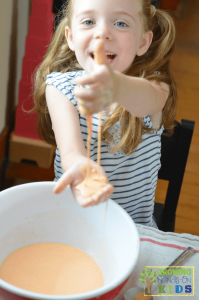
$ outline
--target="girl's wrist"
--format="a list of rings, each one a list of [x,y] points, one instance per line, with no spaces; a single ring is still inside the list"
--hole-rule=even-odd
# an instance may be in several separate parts
[[[68,152],[61,156],[61,165],[64,172],[66,171],[75,164],[86,164],[87,162],[87,157],[80,152],[76,152],[72,151],[74,152]]]
[[[114,102],[118,102],[116,103],[121,104],[122,95],[123,91],[123,76],[126,76],[120,72],[116,71],[114,71],[115,73],[115,93]]]

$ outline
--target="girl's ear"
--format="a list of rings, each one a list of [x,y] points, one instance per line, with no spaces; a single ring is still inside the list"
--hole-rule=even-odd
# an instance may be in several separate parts
[[[69,26],[66,26],[65,29],[65,36],[67,40],[69,48],[73,51],[75,51],[73,42],[73,38],[71,28],[70,30]]]
[[[139,56],[141,56],[146,53],[151,44],[153,37],[153,32],[151,31],[147,31],[149,32],[145,32],[141,40],[140,46],[136,53]]]

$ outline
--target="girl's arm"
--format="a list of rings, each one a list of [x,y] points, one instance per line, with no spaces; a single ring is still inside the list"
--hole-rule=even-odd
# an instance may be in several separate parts
[[[87,155],[85,147],[83,141],[79,124],[79,116],[77,110],[67,97],[59,90],[55,86],[51,85],[47,85],[46,90],[46,99],[55,135],[56,143],[58,147],[60,154],[63,159],[62,167],[65,172],[73,163],[73,158],[71,161],[70,159],[64,160],[64,157],[74,156],[78,155],[86,157]]]
[[[142,117],[148,115],[153,116],[162,111],[168,97],[169,93],[169,86],[162,82],[159,84],[154,81],[149,81],[145,79],[141,78],[133,77],[125,75],[121,73],[117,72],[118,79],[117,97],[117,102],[122,106],[129,112],[137,117]]]
[[[96,70],[95,73],[87,75],[83,77],[79,77],[75,79],[76,83],[82,85],[90,85],[90,89],[84,89],[76,87],[74,91],[75,94],[78,99],[78,103],[80,107],[82,106],[86,108],[89,114],[92,114],[104,109],[113,102],[117,102],[133,115],[137,117],[142,117],[148,115],[153,116],[162,111],[169,94],[169,86],[162,82],[159,84],[154,81],[149,81],[145,79],[126,75],[117,71],[113,71],[108,63],[101,66],[96,66]]]
[[[101,57],[103,64],[101,65],[94,64],[94,72],[83,77],[77,77],[75,80],[77,84],[84,85],[90,85],[90,89],[81,89],[77,87],[75,88],[74,92],[78,100],[79,109],[83,111],[87,115],[99,112],[101,110],[105,110],[107,106],[114,102],[117,102],[133,115],[137,117],[141,117],[149,115],[155,128],[161,123],[161,112],[165,104],[169,94],[169,86],[163,82],[159,84],[155,81],[149,81],[143,78],[139,78],[131,76],[128,76],[111,68],[104,52],[103,45],[103,41],[100,48],[99,46],[96,51],[97,55]]]
[[[109,199],[113,191],[113,186],[109,184],[106,185],[101,193],[94,195],[89,198],[84,198],[76,187],[79,183],[83,181],[83,177],[80,171],[81,167],[88,163],[87,156],[87,152],[85,148],[80,128],[79,121],[79,116],[77,111],[73,104],[70,101],[62,92],[52,85],[47,85],[46,90],[46,98],[48,107],[52,122],[55,135],[56,142],[60,153],[61,159],[61,163],[63,171],[65,172],[62,177],[58,180],[54,190],[55,193],[59,193],[64,190],[66,186],[70,184],[72,192],[75,198],[80,205],[85,206],[93,205],[97,204],[103,200],[104,201]],[[91,168],[97,169],[97,164],[91,160],[90,163]],[[100,167],[100,174],[106,177],[106,175],[102,167]]]

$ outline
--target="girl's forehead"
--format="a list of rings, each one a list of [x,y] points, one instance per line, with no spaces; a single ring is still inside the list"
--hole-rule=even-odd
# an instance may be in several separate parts
[[[121,10],[122,11],[124,9],[128,11],[129,13],[133,13],[136,14],[139,10],[139,0],[73,0],[73,14],[76,15],[84,11],[92,10],[94,11],[98,11],[98,8],[102,8],[107,9],[107,11]]]

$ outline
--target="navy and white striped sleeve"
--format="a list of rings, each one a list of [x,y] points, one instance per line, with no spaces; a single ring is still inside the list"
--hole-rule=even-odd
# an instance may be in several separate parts
[[[46,82],[47,85],[53,85],[66,95],[71,102],[77,107],[77,102],[74,96],[73,91],[73,90],[76,85],[74,81],[75,76],[74,72],[63,73],[57,72],[50,73],[52,74],[47,75]]]

